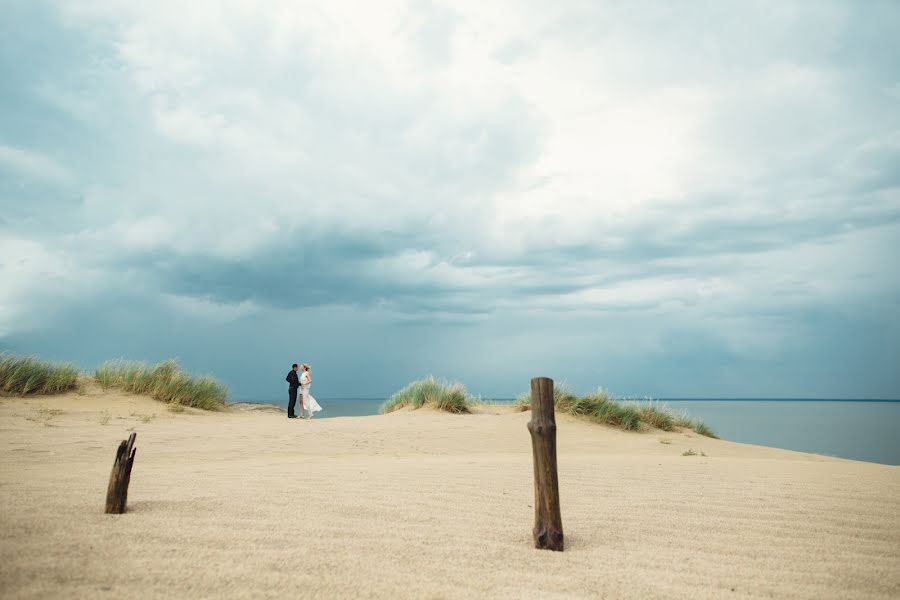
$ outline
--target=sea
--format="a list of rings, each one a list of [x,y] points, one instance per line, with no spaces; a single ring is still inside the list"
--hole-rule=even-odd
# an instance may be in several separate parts
[[[690,417],[702,419],[720,437],[727,440],[891,465],[900,465],[900,400],[753,399],[662,399],[654,401],[667,405],[676,413],[686,412]],[[324,409],[316,418],[376,415],[385,398],[317,398]],[[512,403],[512,399],[482,399],[487,402]]]

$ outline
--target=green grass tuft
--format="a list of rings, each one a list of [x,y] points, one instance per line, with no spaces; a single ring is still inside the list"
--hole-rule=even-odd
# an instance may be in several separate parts
[[[120,389],[138,394],[146,394],[164,403],[210,410],[216,410],[224,407],[228,389],[211,377],[195,377],[183,372],[174,360],[168,360],[152,366],[145,363],[121,360],[103,362],[96,370],[95,377],[104,390],[112,388]]]
[[[651,400],[637,405],[637,409],[640,415],[641,420],[650,426],[665,431],[673,431],[675,426],[675,418],[667,406],[661,405],[657,402]]]
[[[668,406],[650,400],[645,402],[625,401],[614,399],[602,388],[593,393],[578,397],[564,384],[554,386],[554,406],[556,411],[566,413],[630,431],[636,431],[651,427],[671,432],[677,427],[686,427],[708,437],[716,437],[712,430],[701,421],[692,420],[685,415],[674,415]],[[515,405],[520,411],[526,411],[531,409],[530,393],[524,393],[517,398]]]
[[[469,403],[475,400],[470,398],[461,383],[452,384],[437,381],[432,377],[412,382],[391,396],[380,408],[380,413],[385,414],[403,408],[417,409],[427,404],[437,409],[452,413],[469,413]]]
[[[77,388],[78,369],[70,363],[60,364],[40,360],[33,356],[23,357],[5,353],[0,355],[0,390],[3,394],[24,396],[30,394],[57,394]]]
[[[566,384],[562,383],[554,386],[554,405],[555,409],[561,411],[579,415],[586,414],[587,407],[580,403],[579,398],[573,394]],[[526,392],[517,398],[515,405],[520,412],[531,410],[531,399],[530,392]]]

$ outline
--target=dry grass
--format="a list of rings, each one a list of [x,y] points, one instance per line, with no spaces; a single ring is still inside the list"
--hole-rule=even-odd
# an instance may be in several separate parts
[[[707,455],[702,450],[700,451],[695,451],[694,449],[690,448],[689,449],[683,452],[681,456],[699,456],[706,457]]]
[[[194,377],[183,372],[174,360],[168,360],[153,366],[140,362],[117,360],[108,361],[97,368],[95,375],[103,389],[116,388],[139,394],[146,394],[167,404],[187,406],[209,410],[216,410],[224,407],[228,389],[211,377]]]
[[[11,354],[0,354],[0,393],[11,395],[25,396],[31,394],[58,394],[75,388],[78,376],[78,369],[70,363],[60,364],[40,360],[32,356],[22,357]]]

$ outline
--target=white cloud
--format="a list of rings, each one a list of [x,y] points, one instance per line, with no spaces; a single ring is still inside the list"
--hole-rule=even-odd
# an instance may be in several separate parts
[[[146,100],[162,146],[149,157],[155,181],[123,181],[119,214],[112,210],[110,221],[133,218],[136,205],[143,205],[144,216],[166,218],[174,231],[172,244],[218,253],[217,231],[258,239],[236,244],[251,252],[276,232],[252,224],[261,218],[289,224],[300,206],[305,228],[389,234],[396,230],[439,227],[451,233],[440,252],[474,251],[481,256],[527,252],[529,247],[612,239],[635,224],[666,221],[669,226],[749,212],[777,214],[784,203],[816,203],[789,181],[773,182],[768,173],[810,160],[833,144],[866,138],[873,131],[869,116],[851,114],[854,92],[842,88],[837,71],[821,62],[830,34],[840,31],[847,17],[839,5],[810,8],[802,15],[773,4],[765,19],[757,9],[700,7],[718,27],[702,28],[697,14],[657,4],[639,13],[623,6],[588,6],[467,2],[450,5],[397,1],[370,6],[352,2],[218,2],[133,4],[113,2],[67,3],[64,10],[71,23],[113,36],[123,71]],[[524,47],[511,62],[496,55],[512,44]],[[790,40],[800,27],[813,30],[801,45]],[[437,43],[441,60],[421,59]],[[172,151],[170,166],[160,166],[167,144]],[[710,208],[711,195],[730,197]]]
[[[140,90],[149,96],[160,135],[174,142],[202,147],[218,175],[265,187],[254,201],[253,210],[278,212],[301,199],[308,222],[390,230],[390,222],[418,223],[436,204],[457,228],[462,221],[479,231],[515,226],[530,235],[549,218],[570,235],[584,240],[611,218],[639,219],[641,212],[702,191],[734,191],[737,185],[757,186],[773,160],[813,151],[821,136],[808,136],[795,124],[774,138],[792,112],[760,113],[753,105],[781,107],[786,99],[825,111],[823,100],[841,97],[830,74],[819,67],[786,62],[760,62],[730,73],[713,54],[690,55],[682,81],[642,82],[634,72],[658,72],[676,61],[654,55],[694,34],[686,19],[659,5],[642,22],[622,8],[598,10],[535,5],[525,12],[516,4],[462,3],[451,10],[439,5],[394,2],[371,7],[352,3],[270,3],[263,7],[234,3],[165,3],[148,8],[109,2],[72,6],[71,15],[80,22],[119,23],[119,57]],[[746,55],[788,44],[778,36],[800,24],[792,11],[775,11],[768,41],[745,36],[737,25],[746,15],[730,20],[720,36],[706,32],[705,42],[717,48],[732,34]],[[432,19],[445,24],[435,30],[446,49],[439,64],[419,59],[430,43],[418,34]],[[494,57],[498,49],[527,37],[536,50],[523,53],[513,66]],[[515,132],[530,129],[538,136],[535,149],[492,169],[490,162],[529,143]],[[733,128],[733,139],[722,139],[723,125],[778,117],[777,127]],[[833,31],[841,14],[825,9],[813,12],[817,24]],[[217,196],[223,213],[244,215],[239,202]],[[586,29],[568,37],[558,30],[575,19]],[[776,155],[759,151],[762,145],[778,146]],[[677,17],[671,32],[661,20]],[[808,116],[806,130],[821,121]]]

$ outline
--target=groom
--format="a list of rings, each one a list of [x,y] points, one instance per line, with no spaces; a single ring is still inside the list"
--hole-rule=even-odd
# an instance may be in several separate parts
[[[294,363],[291,370],[286,376],[286,380],[289,384],[288,418],[297,418],[295,411],[295,405],[297,401],[298,389],[300,386],[299,378],[297,374],[298,368],[298,364]],[[301,393],[299,409],[301,415],[303,412],[303,398]]]

